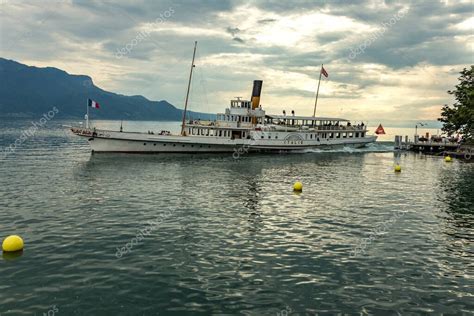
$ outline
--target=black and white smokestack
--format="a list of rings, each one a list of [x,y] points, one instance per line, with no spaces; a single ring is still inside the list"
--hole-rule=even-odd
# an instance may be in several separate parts
[[[261,80],[254,80],[253,85],[251,100],[252,104],[252,109],[255,109],[259,107],[261,91],[262,89],[263,81]]]

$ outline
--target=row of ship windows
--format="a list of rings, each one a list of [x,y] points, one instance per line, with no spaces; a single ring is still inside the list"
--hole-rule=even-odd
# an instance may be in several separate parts
[[[217,115],[217,120],[223,121],[227,121],[244,122],[251,122],[251,117],[246,116],[232,115]]]
[[[357,139],[360,135],[360,137],[364,137],[364,133],[357,133],[359,132],[354,133],[350,132],[351,133],[341,133],[337,132],[339,133],[330,133],[310,134],[305,134],[305,138],[306,140],[311,139],[316,139],[319,141],[320,137],[324,139],[329,138],[351,138],[356,137]],[[268,138],[268,139],[272,139],[271,133],[270,135],[269,133]],[[274,139],[278,139],[278,135],[275,135]],[[263,139],[266,137],[262,134],[261,139]]]
[[[190,135],[212,136],[223,137],[231,137],[233,131],[229,130],[221,130],[205,129],[189,128],[188,131]],[[242,133],[241,137],[243,138],[247,137],[247,132],[243,131],[241,133]],[[239,131],[236,131],[236,133],[240,133]]]
[[[164,147],[168,145],[165,143],[162,144],[163,148]],[[176,147],[176,144],[173,144],[169,146]],[[157,146],[157,143],[153,143],[153,146]],[[149,143],[143,143],[144,147],[145,146]],[[204,145],[199,145],[199,148],[202,148],[203,146]],[[182,147],[186,147],[186,145],[184,144],[182,144]],[[194,147],[193,143],[192,145],[191,143],[190,147]],[[209,145],[206,147],[211,148],[211,146]],[[197,148],[197,145],[196,146]]]
[[[231,130],[223,130],[203,129],[189,128],[189,134],[194,135],[209,136],[226,137],[230,137],[245,138],[248,136],[246,131],[235,131],[233,135]],[[329,138],[356,138],[365,136],[363,132],[333,132],[329,133],[325,133],[311,134],[305,133],[305,140],[317,139],[322,138],[324,139]],[[270,132],[267,137],[268,139],[272,139],[272,135]],[[266,137],[262,134],[259,138],[263,139]],[[278,140],[278,133],[273,138]]]

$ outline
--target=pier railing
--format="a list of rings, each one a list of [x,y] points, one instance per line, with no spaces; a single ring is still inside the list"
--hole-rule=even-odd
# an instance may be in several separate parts
[[[441,140],[437,141],[430,139],[425,140],[421,140],[417,137],[415,137],[414,141],[409,140],[407,135],[405,137],[405,141],[403,141],[403,136],[397,135],[394,141],[394,149],[399,150],[406,150],[429,151],[437,151],[447,149],[454,149],[459,147],[461,145],[457,142],[453,142],[446,138],[444,138]]]

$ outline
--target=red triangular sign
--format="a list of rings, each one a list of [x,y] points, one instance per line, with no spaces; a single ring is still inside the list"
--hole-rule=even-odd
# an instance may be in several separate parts
[[[380,123],[377,129],[376,128],[375,134],[379,135],[380,134],[386,134],[382,125]]]

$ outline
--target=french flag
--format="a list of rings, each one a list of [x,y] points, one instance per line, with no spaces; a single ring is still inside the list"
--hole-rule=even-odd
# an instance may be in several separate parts
[[[89,99],[88,100],[88,106],[90,107],[99,109],[100,107],[99,103],[93,100]]]

